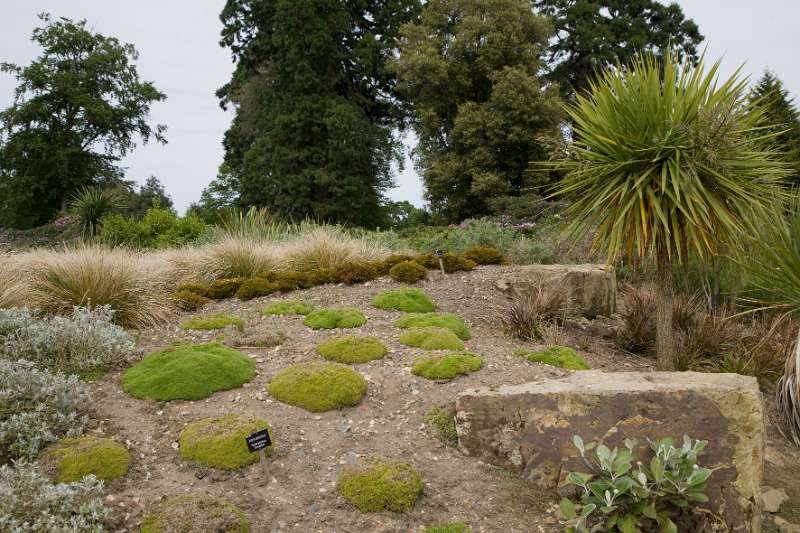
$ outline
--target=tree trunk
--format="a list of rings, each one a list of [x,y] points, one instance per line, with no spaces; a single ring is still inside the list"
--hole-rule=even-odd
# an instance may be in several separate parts
[[[665,250],[659,249],[657,253],[656,313],[656,342],[657,364],[658,370],[669,371],[675,370],[675,363],[672,324],[673,290],[673,279],[672,266],[670,258]]]

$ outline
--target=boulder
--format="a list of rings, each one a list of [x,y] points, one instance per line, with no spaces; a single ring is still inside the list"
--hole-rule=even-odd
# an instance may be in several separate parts
[[[611,447],[622,446],[625,438],[636,438],[643,444],[647,439],[670,437],[681,439],[684,435],[709,441],[706,453],[701,456],[701,465],[715,469],[708,483],[709,508],[720,515],[732,531],[760,531],[762,466],[765,449],[765,433],[762,397],[756,379],[739,375],[685,372],[675,373],[605,373],[598,371],[579,371],[566,378],[497,388],[468,390],[457,396],[456,422],[460,449],[467,454],[516,471],[535,484],[555,489],[561,485],[567,472],[586,470],[571,440],[578,434],[586,441],[600,441]]]
[[[530,265],[513,267],[513,269],[501,270],[500,276],[494,284],[498,289],[510,295],[521,295],[542,283],[546,286],[565,290],[569,296],[571,304],[587,318],[593,318],[597,316],[611,316],[616,310],[617,285],[613,267],[597,264],[586,264],[582,265]]]

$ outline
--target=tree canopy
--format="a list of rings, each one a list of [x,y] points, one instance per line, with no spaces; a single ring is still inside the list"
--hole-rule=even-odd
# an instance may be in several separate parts
[[[800,118],[792,98],[780,79],[770,71],[766,71],[753,88],[750,100],[760,107],[762,112],[762,122],[766,129],[766,132],[774,135],[773,139],[784,153],[784,157],[793,166],[793,172],[789,182],[794,186],[800,186]]]
[[[123,173],[117,162],[136,146],[137,139],[146,144],[151,138],[164,143],[165,126],[151,126],[148,117],[152,103],[167,98],[152,83],[140,80],[135,63],[139,56],[134,46],[90,31],[85,20],[53,19],[48,14],[41,14],[42,26],[34,30],[32,40],[43,49],[41,55],[26,67],[2,62],[0,70],[14,76],[18,82],[13,104],[0,113],[0,225],[24,228],[43,224],[52,219],[79,188],[120,181]]]

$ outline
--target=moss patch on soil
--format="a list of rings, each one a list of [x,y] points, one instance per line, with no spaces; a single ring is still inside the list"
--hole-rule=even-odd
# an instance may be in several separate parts
[[[374,360],[383,358],[388,353],[388,349],[377,337],[371,336],[337,336],[324,341],[317,346],[316,350],[323,358],[341,363],[352,364],[363,363]]]
[[[399,342],[404,345],[421,348],[427,350],[464,350],[464,344],[458,336],[449,329],[438,327],[416,327],[407,330],[400,335]]]
[[[576,370],[585,370],[590,368],[582,356],[572,349],[567,347],[559,346],[552,346],[544,350],[538,351],[532,351],[521,349],[514,351],[514,355],[524,358],[532,362],[538,362],[561,368]]]
[[[261,310],[262,315],[276,315],[280,316],[287,315],[307,315],[313,311],[313,305],[299,300],[285,300],[271,303]]]
[[[286,336],[284,332],[280,330],[276,331],[269,331],[248,329],[247,332],[225,336],[224,339],[224,344],[233,347],[264,348],[282,345],[286,340]]]
[[[483,359],[479,356],[475,354],[467,352],[453,352],[445,355],[428,354],[417,358],[413,361],[412,368],[412,373],[430,380],[450,380],[459,375],[465,375],[476,371],[482,368],[484,364]]]
[[[130,462],[130,455],[127,449],[121,444],[110,439],[91,437],[82,437],[64,439],[46,449],[39,458],[40,464],[48,471],[54,473],[53,478],[59,483],[70,483],[79,481],[86,476],[93,475],[99,479],[107,482],[121,477],[127,474]]]
[[[412,466],[405,462],[378,458],[373,458],[364,465],[356,466],[344,470],[340,475],[337,482],[337,489],[342,496],[363,512],[378,512],[386,510],[397,512],[402,512],[411,509],[422,491],[422,482],[418,473]]]
[[[234,326],[241,331],[245,324],[243,318],[228,315],[224,313],[211,313],[213,314],[196,315],[188,319],[181,323],[181,328],[188,330],[209,330],[222,329],[229,326]]]
[[[158,505],[144,518],[140,528],[140,533],[204,533],[208,532],[229,533],[246,533],[250,531],[248,519],[244,513],[231,503],[225,500],[204,495],[172,497]]]
[[[450,330],[463,340],[469,340],[471,335],[463,320],[457,316],[449,313],[415,313],[400,318],[395,321],[395,325],[400,328],[409,328],[432,327],[446,328]]]
[[[433,526],[429,526],[424,529],[425,533],[471,533],[471,528],[465,523],[458,522],[460,523],[450,523],[438,524]]]
[[[244,438],[253,433],[267,429],[273,444],[264,450],[268,456],[274,451],[274,439],[272,430],[266,421],[262,419],[240,415],[232,414],[223,417],[203,419],[189,424],[181,433],[179,440],[181,457],[186,460],[193,461],[210,467],[228,470],[233,470],[252,463],[259,459],[259,454],[250,452]]]
[[[403,288],[384,292],[376,296],[372,305],[385,310],[401,311],[409,313],[425,313],[435,311],[436,307],[436,303],[422,290],[413,288]]]
[[[255,374],[255,362],[250,358],[231,348],[213,342],[199,345],[179,344],[151,354],[122,374],[122,387],[128,393],[137,398],[146,398],[160,401],[181,400],[197,400],[205,398],[216,392],[236,388],[251,380]]]
[[[458,437],[455,420],[456,411],[454,407],[436,407],[427,412],[424,417],[424,421],[432,426],[436,431],[437,435],[445,444],[452,445],[456,445],[458,441]]]
[[[333,363],[323,362],[312,362],[293,365],[277,373],[269,385],[268,390],[269,394],[282,402],[303,408],[312,412],[322,412],[346,406],[355,406],[360,402],[367,389],[367,382],[359,373],[345,366]]]
[[[309,313],[304,321],[304,325],[313,329],[323,329],[352,328],[361,326],[366,324],[367,320],[363,313],[356,309],[352,308],[343,308],[341,309],[323,309],[315,310]]]

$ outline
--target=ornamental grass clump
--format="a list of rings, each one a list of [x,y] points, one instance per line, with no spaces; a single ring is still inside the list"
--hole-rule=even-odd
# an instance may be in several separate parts
[[[406,346],[415,347],[427,350],[463,350],[465,346],[462,340],[454,333],[450,329],[439,327],[414,327],[405,331],[400,335],[399,342]]]
[[[430,354],[416,358],[412,364],[412,374],[417,375],[432,380],[448,381],[460,375],[466,375],[481,369],[484,364],[483,358],[475,354],[467,352],[453,352],[444,355]]]
[[[419,313],[409,314],[400,318],[395,321],[395,325],[400,328],[419,328],[432,327],[445,328],[450,330],[462,340],[469,340],[471,335],[463,320],[454,314],[446,313],[434,313]]]
[[[268,393],[283,403],[297,406],[312,412],[322,412],[347,406],[356,406],[367,391],[367,383],[361,374],[343,365],[325,362],[295,364],[282,370],[275,375],[268,387]]]
[[[248,435],[267,429],[271,440],[274,444],[274,436],[268,423],[264,420],[257,418],[234,414],[230,414],[222,417],[204,419],[188,424],[179,437],[180,453],[183,459],[214,468],[229,470],[234,470],[255,462],[259,459],[259,453],[250,452],[245,439]],[[275,450],[273,444],[263,450],[268,457]]]
[[[306,317],[303,323],[308,327],[315,330],[320,329],[354,328],[366,324],[367,318],[359,310],[352,308],[342,308],[340,309],[319,309],[311,311]]]
[[[220,312],[210,314],[200,315],[196,315],[188,319],[181,323],[181,328],[188,330],[209,330],[222,329],[231,326],[235,327],[238,331],[244,331],[245,321],[241,317],[231,316]]]
[[[408,313],[421,313],[432,312],[436,310],[436,303],[423,291],[419,289],[409,288],[403,288],[383,292],[377,295],[372,302],[374,306],[385,310],[400,311]]]
[[[196,533],[205,532],[248,533],[250,529],[249,521],[244,513],[237,507],[226,500],[206,495],[189,495],[172,497],[157,505],[145,516],[139,529],[139,533],[175,533],[179,532]]]
[[[86,437],[64,439],[44,450],[38,460],[39,465],[52,474],[52,478],[59,483],[72,483],[91,475],[105,483],[121,477],[127,474],[130,462],[130,455],[126,447],[119,443],[107,438]]]
[[[500,311],[499,319],[507,332],[516,338],[524,340],[534,340],[542,338],[547,326],[560,321],[569,313],[567,292],[563,289],[540,283],[521,294],[516,294],[510,303]]]
[[[402,461],[379,458],[373,458],[363,464],[347,468],[341,473],[337,481],[337,488],[342,497],[354,505],[362,512],[378,512],[383,511],[404,512],[412,508],[422,491],[422,481],[418,472],[409,464]]]
[[[577,352],[570,348],[562,346],[552,346],[543,350],[535,351],[531,351],[523,349],[515,350],[514,355],[525,359],[531,362],[536,362],[546,364],[551,366],[573,370],[585,370],[590,368],[582,356]]]
[[[324,341],[317,346],[316,350],[325,359],[341,363],[352,364],[365,363],[374,360],[381,359],[386,356],[388,350],[384,344],[376,337],[372,336],[337,336]]]

